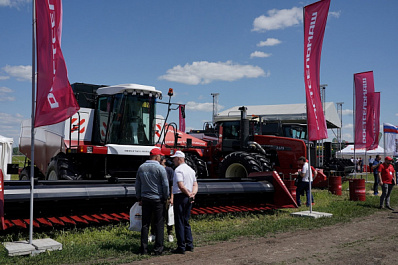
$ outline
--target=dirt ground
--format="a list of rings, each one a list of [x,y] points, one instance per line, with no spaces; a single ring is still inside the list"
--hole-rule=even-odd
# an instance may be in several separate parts
[[[201,247],[196,247],[194,252],[188,252],[184,255],[165,255],[134,263],[135,264],[229,264],[340,264],[344,265],[351,264],[398,264],[398,211],[381,210],[375,214],[367,217],[357,219],[352,222],[307,231],[303,231],[282,233],[265,238],[241,238],[237,240]]]

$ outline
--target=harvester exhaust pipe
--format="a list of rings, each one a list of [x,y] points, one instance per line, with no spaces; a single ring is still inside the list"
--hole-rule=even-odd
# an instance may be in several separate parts
[[[249,140],[249,121],[247,118],[247,108],[244,106],[243,106],[238,109],[241,111],[240,130],[241,131],[240,136],[241,136],[240,141],[240,148],[242,149],[246,148]]]

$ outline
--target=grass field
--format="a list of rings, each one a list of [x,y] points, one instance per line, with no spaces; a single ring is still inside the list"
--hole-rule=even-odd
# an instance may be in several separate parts
[[[210,215],[193,216],[191,220],[193,235],[196,247],[212,244],[221,241],[232,240],[242,236],[249,237],[271,237],[276,233],[321,227],[338,223],[346,223],[356,217],[366,216],[378,211],[379,197],[373,196],[368,192],[365,201],[349,201],[348,182],[343,182],[343,196],[336,196],[331,194],[326,190],[314,190],[314,196],[316,204],[313,208],[314,211],[332,213],[334,217],[316,219],[292,217],[289,213],[309,209],[305,207],[297,209],[286,209],[254,213],[245,213]],[[143,257],[136,254],[140,244],[140,233],[128,231],[128,223],[119,223],[121,224],[86,228],[77,228],[70,230],[56,230],[44,233],[35,233],[33,238],[42,238],[49,237],[63,244],[63,250],[43,253],[37,256],[13,257],[8,257],[4,247],[0,246],[0,264],[118,264],[132,262],[144,258],[148,258],[148,255]],[[0,242],[7,242],[21,240],[27,240],[28,236],[25,232],[18,234],[0,236]],[[394,190],[390,201],[393,206],[398,205],[398,191]],[[176,247],[176,243],[165,242],[166,251]],[[366,190],[370,191],[373,184],[367,183]]]

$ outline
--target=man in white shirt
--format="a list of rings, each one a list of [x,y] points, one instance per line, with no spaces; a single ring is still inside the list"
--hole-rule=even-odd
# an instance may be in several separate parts
[[[303,156],[298,159],[298,162],[299,166],[303,166],[302,167],[301,171],[298,172],[298,176],[302,178],[302,180],[297,188],[296,195],[296,199],[298,206],[301,206],[300,194],[304,191],[306,192],[306,196],[307,200],[306,202],[306,206],[309,207],[311,202],[314,203],[314,199],[311,193],[311,201],[310,198],[310,191],[309,189],[310,181],[312,185],[312,181],[313,181],[311,169],[305,157]]]
[[[176,153],[171,157],[176,168],[174,172],[173,185],[173,194],[170,202],[173,204],[175,223],[175,229],[177,241],[177,248],[171,252],[181,254],[185,254],[185,251],[193,251],[194,247],[191,229],[189,221],[192,204],[194,202],[195,196],[198,191],[198,186],[195,171],[185,163],[185,154],[180,151],[176,151]]]

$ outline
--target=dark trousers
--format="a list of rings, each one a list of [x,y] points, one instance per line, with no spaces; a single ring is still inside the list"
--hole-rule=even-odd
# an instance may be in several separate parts
[[[169,220],[168,212],[170,205],[168,202],[167,204],[165,204],[164,214],[164,218],[166,223],[167,231],[167,235],[172,235],[173,226],[171,226],[167,225],[167,224]],[[151,227],[150,231],[152,235],[155,235],[155,224],[154,226],[155,221],[155,217],[153,216],[152,215],[151,223]]]
[[[393,184],[387,184],[383,183],[382,188],[382,194],[380,198],[380,206],[384,206],[384,202],[386,206],[390,207],[390,198],[391,192],[394,186]]]
[[[378,194],[378,190],[379,182],[378,174],[374,174],[374,183],[373,187],[374,195],[377,195]]]
[[[303,191],[307,192],[306,193],[307,203],[306,201],[306,206],[310,206],[311,202],[313,203],[314,201],[312,194],[311,195],[311,201],[310,199],[309,182],[306,182],[302,181],[298,183],[298,186],[296,192],[296,200],[298,205],[301,205],[301,201],[300,196]]]
[[[155,239],[154,252],[161,253],[163,252],[164,232],[164,217],[163,219],[164,214],[165,202],[160,200],[152,200],[144,198],[142,200],[142,219],[141,240],[141,244],[140,253],[147,253],[148,241],[148,234],[151,223],[151,218],[153,214],[154,217],[154,223]]]
[[[187,248],[193,248],[193,241],[191,229],[189,222],[190,214],[192,206],[192,202],[189,202],[189,197],[182,193],[180,194],[174,194],[174,202],[173,206],[174,210],[175,226],[175,230],[177,242],[178,249],[184,250]]]

